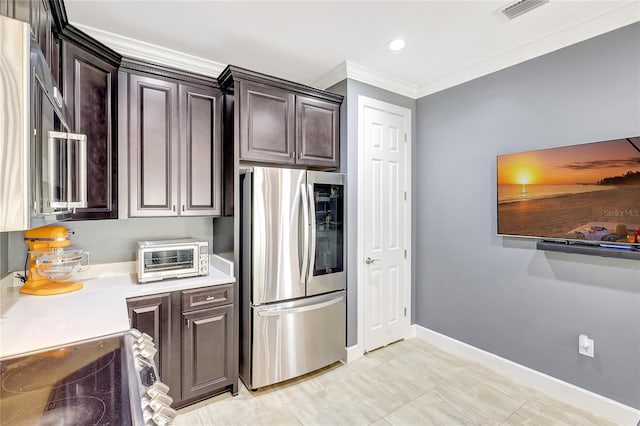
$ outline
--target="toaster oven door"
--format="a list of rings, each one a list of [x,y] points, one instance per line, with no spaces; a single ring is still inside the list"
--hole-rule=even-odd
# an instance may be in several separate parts
[[[140,249],[138,255],[138,277],[140,282],[144,282],[164,279],[197,275],[199,270],[198,266],[199,256],[199,252],[197,246],[177,246],[165,249],[151,248],[153,249]]]

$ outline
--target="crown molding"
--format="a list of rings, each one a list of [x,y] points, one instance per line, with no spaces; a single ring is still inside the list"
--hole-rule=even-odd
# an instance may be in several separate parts
[[[220,73],[225,68],[226,64],[223,64],[156,45],[76,23],[71,23],[77,28],[83,31],[111,48],[123,56],[170,67],[210,77],[217,78]]]
[[[388,74],[383,73],[356,63],[351,61],[345,61],[330,71],[314,83],[313,86],[318,88],[325,89],[347,78],[355,80],[386,90],[414,99],[417,97],[418,85],[404,80]]]
[[[628,1],[623,5],[585,21],[547,35],[455,72],[421,86],[388,74],[383,73],[348,60],[338,65],[312,84],[312,86],[323,90],[347,78],[355,80],[414,99],[420,98],[455,86],[597,36],[640,21],[640,1]],[[133,58],[217,78],[227,65],[145,42],[76,23],[71,23],[77,28],[87,33],[125,57]]]
[[[417,91],[417,99],[472,80],[552,52],[640,21],[640,2],[634,1],[623,5],[590,19],[547,35],[485,60],[419,87]]]
[[[346,61],[346,69],[347,77],[368,84],[414,99],[417,97],[418,85],[388,74],[383,73],[350,61]]]
[[[347,75],[346,62],[342,62],[337,66],[324,75],[320,78],[311,84],[312,86],[320,89],[325,90],[334,85],[346,79]]]

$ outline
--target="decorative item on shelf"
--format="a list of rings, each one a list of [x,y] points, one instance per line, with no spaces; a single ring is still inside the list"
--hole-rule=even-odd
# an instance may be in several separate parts
[[[614,234],[619,235],[627,235],[627,228],[625,224],[616,224],[614,232]]]
[[[70,237],[66,228],[58,225],[49,225],[25,231],[24,240],[29,248],[28,254],[30,258],[29,269],[26,273],[25,282],[19,293],[37,295],[51,295],[76,291],[83,287],[82,283],[65,281],[72,277],[75,273],[84,271],[89,268],[89,253],[83,250],[70,247]],[[82,261],[86,257],[87,263],[83,266]]]

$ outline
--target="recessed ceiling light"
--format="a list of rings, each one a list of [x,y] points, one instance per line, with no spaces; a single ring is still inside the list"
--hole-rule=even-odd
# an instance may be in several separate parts
[[[401,39],[395,39],[387,44],[388,49],[392,50],[393,51],[398,51],[403,49],[406,45],[405,41]]]

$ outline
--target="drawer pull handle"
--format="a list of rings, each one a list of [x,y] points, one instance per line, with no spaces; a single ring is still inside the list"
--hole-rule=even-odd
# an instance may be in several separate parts
[[[211,301],[215,300],[215,296],[207,296],[206,299],[206,301]]]

